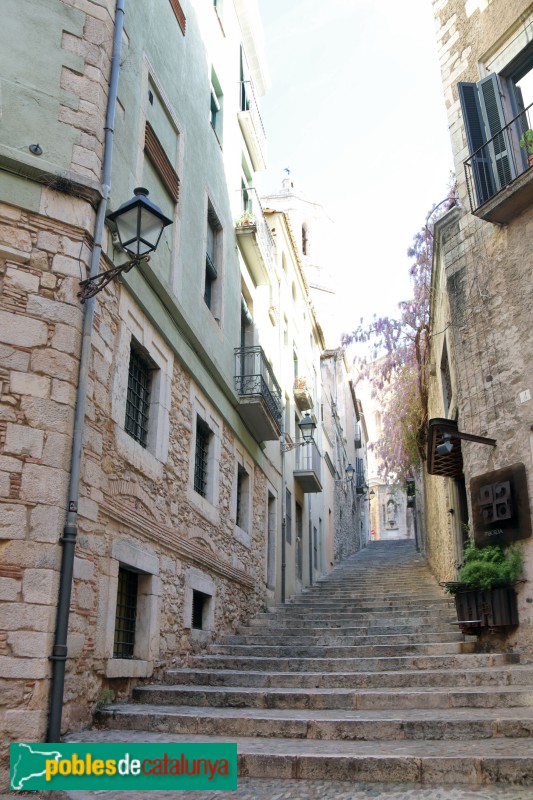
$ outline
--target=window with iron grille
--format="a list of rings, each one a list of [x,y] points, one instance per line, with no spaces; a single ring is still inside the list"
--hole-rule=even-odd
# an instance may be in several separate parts
[[[204,627],[204,613],[207,607],[207,605],[210,599],[210,595],[204,593],[198,590],[193,590],[192,603],[192,616],[191,627],[195,629],[202,630]]]
[[[249,487],[248,479],[249,477],[247,471],[239,463],[237,474],[237,485],[236,508],[236,522],[237,526],[245,530],[248,528],[248,485]]]
[[[146,448],[147,443],[152,365],[136,345],[132,342],[130,353],[130,358],[128,376],[128,384],[126,404],[125,425],[126,432],[142,446]]]
[[[207,496],[208,465],[209,451],[209,442],[211,433],[209,427],[198,416],[197,420],[196,433],[195,464],[194,477],[194,490],[203,497]]]
[[[119,567],[115,624],[113,658],[132,659],[134,655],[137,608],[138,586],[138,574]]]

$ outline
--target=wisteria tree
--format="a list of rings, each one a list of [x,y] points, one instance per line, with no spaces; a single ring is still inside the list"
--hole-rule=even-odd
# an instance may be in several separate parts
[[[429,327],[430,293],[434,222],[457,203],[456,184],[451,180],[446,198],[431,209],[421,230],[414,236],[413,243],[406,253],[412,261],[409,271],[413,290],[412,299],[398,303],[398,318],[386,317],[375,318],[369,323],[362,320],[356,330],[344,337],[343,344],[362,343],[368,344],[366,356],[356,356],[355,363],[360,378],[370,381],[372,397],[380,397],[382,430],[380,439],[372,445],[377,455],[383,477],[391,481],[411,480],[419,471],[425,454],[427,426],[428,382],[431,332]]]

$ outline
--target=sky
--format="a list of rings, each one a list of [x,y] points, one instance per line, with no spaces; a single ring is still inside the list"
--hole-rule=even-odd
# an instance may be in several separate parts
[[[284,168],[290,168],[295,188],[322,205],[335,224],[332,256],[341,288],[338,310],[339,335],[354,328],[361,318],[395,314],[398,301],[410,298],[408,249],[416,232],[422,227],[430,207],[444,198],[453,164],[440,74],[431,0],[263,0],[259,0],[271,86],[260,105],[267,136],[268,170],[261,178],[261,187],[268,192],[280,189]]]

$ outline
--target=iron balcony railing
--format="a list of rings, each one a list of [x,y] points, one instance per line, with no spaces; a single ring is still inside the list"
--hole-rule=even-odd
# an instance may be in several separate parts
[[[235,387],[239,397],[255,397],[262,398],[272,417],[279,426],[282,413],[282,392],[263,350],[259,345],[251,347],[236,348],[235,353],[236,364]]]
[[[260,200],[256,190],[250,187],[241,189],[241,205],[242,215],[236,222],[236,226],[237,232],[244,234],[250,229],[255,233],[262,256],[269,271],[274,273],[274,256],[275,242],[269,226],[266,220]]]
[[[296,449],[295,466],[295,471],[313,471],[320,480],[321,474],[321,455],[317,445],[313,439],[308,443],[303,445]]]
[[[252,158],[256,161],[255,168],[261,167],[260,161],[264,165],[266,149],[266,132],[260,115],[258,103],[255,94],[252,82],[249,80],[239,82],[239,107],[240,113],[239,117],[244,126],[243,131],[245,139],[251,137],[248,143],[252,148],[251,152]]]
[[[469,200],[472,213],[477,211],[483,204],[496,195],[517,178],[533,167],[533,154],[529,154],[527,144],[523,139],[525,132],[533,128],[533,103],[513,119],[494,136],[471,155],[464,163]],[[523,146],[519,145],[522,139]]]

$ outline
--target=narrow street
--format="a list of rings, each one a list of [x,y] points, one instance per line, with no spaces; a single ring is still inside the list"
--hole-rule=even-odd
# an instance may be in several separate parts
[[[499,652],[476,652],[476,637],[465,638],[452,623],[455,617],[450,599],[437,584],[410,540],[375,543],[335,568],[325,579],[287,605],[261,615],[233,636],[227,636],[185,666],[167,671],[165,684],[137,687],[131,703],[106,706],[97,714],[95,729],[70,736],[69,741],[100,742],[237,741],[240,779],[238,791],[224,794],[240,798],[381,798],[389,800],[531,800],[533,780],[533,757],[530,738],[533,725],[533,665],[521,664],[518,656]],[[82,800],[95,796],[88,791],[67,794]],[[203,800],[223,794],[214,792],[195,795]],[[173,792],[174,799],[188,793]]]

